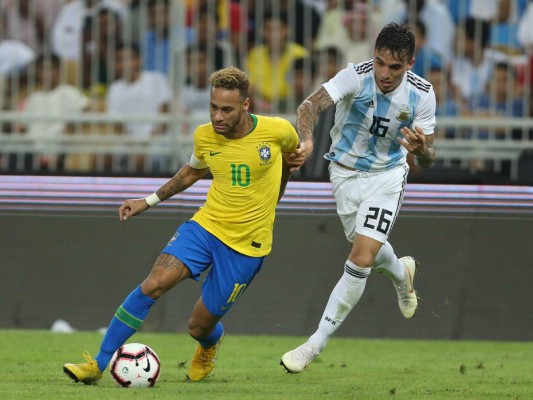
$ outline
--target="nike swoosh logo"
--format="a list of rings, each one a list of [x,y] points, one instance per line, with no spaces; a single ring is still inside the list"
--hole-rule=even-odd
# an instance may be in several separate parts
[[[148,351],[146,354],[147,365],[145,369],[144,367],[143,369],[145,372],[149,372],[151,368],[149,356]]]
[[[216,152],[210,151],[210,156],[214,156],[219,154],[222,152]]]

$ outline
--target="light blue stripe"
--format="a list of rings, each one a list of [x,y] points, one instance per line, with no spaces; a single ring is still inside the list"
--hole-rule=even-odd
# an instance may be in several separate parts
[[[414,110],[416,110],[420,101],[420,96],[415,91],[410,91],[408,103],[411,114],[409,120],[404,122],[401,122],[396,133],[396,138],[404,136],[400,133],[400,129],[404,127],[409,127],[412,125],[414,118]],[[403,157],[403,153],[401,148],[401,144],[394,140],[393,140],[389,149],[388,154],[390,160],[389,165],[392,167],[399,165]]]
[[[365,158],[361,158],[357,161],[355,165],[355,169],[366,171],[370,171],[372,168],[372,166],[376,159],[376,146],[381,137],[372,135],[368,143],[366,154],[367,154]],[[391,103],[391,98],[382,94],[378,93],[376,95],[377,102],[375,115],[377,116],[386,117],[388,113]]]
[[[367,77],[363,82],[362,89],[352,105],[346,121],[342,128],[341,133],[342,137],[336,145],[337,150],[341,153],[351,153],[353,146],[363,130],[363,135],[368,135],[367,131],[363,128],[367,112],[368,112],[370,101],[373,101],[373,85],[374,85],[372,77]],[[338,155],[334,158],[338,159],[341,155]]]

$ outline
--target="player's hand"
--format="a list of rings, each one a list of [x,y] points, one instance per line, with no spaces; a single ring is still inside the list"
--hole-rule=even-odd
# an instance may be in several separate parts
[[[416,156],[420,156],[427,152],[427,149],[425,135],[422,129],[416,126],[414,131],[407,127],[403,127],[400,131],[404,138],[397,138],[398,142],[408,150],[408,152],[413,154]]]
[[[139,199],[129,199],[124,202],[120,207],[118,211],[120,221],[124,221],[131,217],[139,214],[149,208],[149,206],[144,198]]]
[[[296,151],[292,153],[284,153],[284,156],[288,166],[289,166],[290,172],[294,172],[300,169],[306,160],[311,156],[313,149],[313,141],[308,141],[306,142],[302,142]]]

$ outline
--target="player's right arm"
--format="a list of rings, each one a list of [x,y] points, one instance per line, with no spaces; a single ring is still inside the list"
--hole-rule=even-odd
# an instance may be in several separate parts
[[[313,135],[314,127],[321,112],[333,106],[334,102],[330,95],[322,85],[301,103],[297,109],[297,115],[296,128],[300,138],[300,145],[298,149],[287,157],[287,161],[291,171],[298,170],[309,157],[312,153],[313,147]]]
[[[208,172],[208,168],[193,168],[190,164],[186,164],[167,182],[154,193],[161,202],[185,190],[191,186],[204,176]],[[142,198],[138,199],[129,199],[124,202],[119,209],[119,219],[122,221],[126,220],[130,217],[137,215],[144,211],[150,207],[146,198]]]

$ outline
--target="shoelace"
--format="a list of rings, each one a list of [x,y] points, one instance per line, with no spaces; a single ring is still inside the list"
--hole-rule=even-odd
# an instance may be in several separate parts
[[[206,349],[199,346],[199,357],[202,361],[215,362],[216,352],[217,348],[216,345],[214,346]]]
[[[406,302],[410,300],[410,297],[408,292],[406,291],[408,290],[400,290],[399,288],[398,293],[398,294],[400,298],[403,302]]]
[[[410,297],[413,293],[408,289],[409,286],[406,280],[405,282],[395,285],[399,298],[404,302],[408,302],[410,301]]]
[[[86,350],[85,350],[82,355],[83,355],[83,356],[88,363],[92,363],[94,360],[90,353]]]

